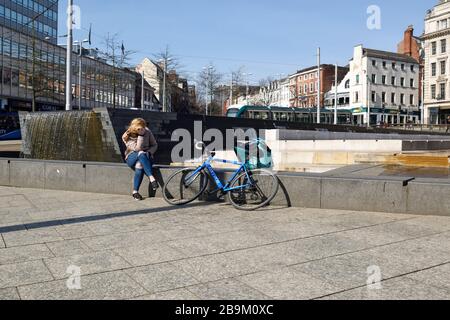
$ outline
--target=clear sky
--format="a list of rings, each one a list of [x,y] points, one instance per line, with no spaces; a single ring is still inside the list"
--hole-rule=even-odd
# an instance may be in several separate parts
[[[241,66],[245,66],[246,72],[253,74],[250,81],[257,83],[259,79],[280,74],[288,75],[301,68],[308,67],[316,63],[315,50],[319,45],[322,50],[322,63],[328,63],[346,65],[351,57],[354,46],[362,43],[366,47],[383,50],[394,51],[408,25],[414,25],[416,35],[423,33],[425,10],[432,8],[439,0],[190,0],[74,0],[74,4],[80,6],[82,29],[75,32],[75,39],[87,38],[89,24],[93,23],[93,47],[102,48],[103,38],[109,33],[118,33],[128,49],[138,51],[133,60],[137,63],[145,56],[151,57],[169,45],[171,50],[182,62],[185,76],[191,79],[205,66],[212,62],[224,75]],[[378,5],[381,10],[381,30],[371,30],[367,29],[367,8],[371,5]],[[60,35],[65,33],[66,5],[68,0],[60,0]]]

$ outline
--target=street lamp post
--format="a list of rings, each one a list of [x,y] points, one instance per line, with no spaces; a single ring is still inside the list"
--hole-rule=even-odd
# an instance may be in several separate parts
[[[371,98],[370,87],[371,83],[369,75],[367,70],[363,71],[366,73],[367,87],[366,93],[367,97],[367,127],[370,128],[371,126],[371,105],[370,107]]]
[[[145,91],[144,92],[145,78],[145,72],[146,71],[142,70],[142,74],[141,75],[142,79],[141,84],[141,110],[142,110],[146,109],[144,107],[145,101],[144,97]]]
[[[254,74],[251,73],[244,73],[243,76],[246,77],[246,104],[249,105],[249,80],[248,78]]]
[[[68,0],[68,6],[67,11],[68,15],[67,26],[68,30],[67,39],[67,47],[66,68],[66,111],[72,110],[72,55],[73,33],[73,0]]]
[[[89,41],[90,40],[86,39],[82,41],[74,41],[76,42],[74,43],[79,45],[79,76],[78,82],[79,92],[79,98],[78,109],[81,110],[82,94],[82,65],[83,47],[83,43],[88,43]]]
[[[320,46],[317,50],[317,58],[318,70],[317,97],[317,124],[320,124],[321,122],[321,112],[320,107],[321,101],[321,77],[320,73],[321,69],[321,51]]]
[[[337,125],[338,123],[338,111],[337,113],[338,105],[338,64],[336,64],[335,69],[335,96],[334,113],[334,124]]]

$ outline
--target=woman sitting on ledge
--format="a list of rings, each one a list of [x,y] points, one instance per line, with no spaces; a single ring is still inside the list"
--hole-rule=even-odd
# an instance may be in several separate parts
[[[134,184],[133,198],[138,201],[144,200],[139,191],[143,180],[145,174],[149,179],[151,187],[155,190],[158,188],[158,184],[153,175],[153,155],[156,153],[158,146],[156,139],[148,127],[146,121],[139,118],[132,121],[128,130],[123,135],[122,139],[126,146],[125,159],[129,167],[135,171]]]

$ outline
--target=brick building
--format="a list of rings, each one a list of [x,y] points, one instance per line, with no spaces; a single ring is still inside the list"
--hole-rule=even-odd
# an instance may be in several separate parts
[[[418,37],[414,36],[414,29],[411,24],[405,31],[403,40],[398,44],[398,53],[407,55],[413,58],[418,61],[420,66],[419,79],[419,104],[422,105],[422,101],[423,81],[425,61],[421,56],[422,40]]]
[[[296,73],[290,76],[290,84],[291,94],[290,103],[291,107],[310,108],[317,107],[318,72],[317,66],[312,67],[300,70]],[[326,64],[322,64],[320,69],[321,85],[320,91],[321,97],[320,106],[324,107],[325,99],[325,95],[332,87],[335,81],[335,65]],[[342,81],[350,69],[345,67],[338,67],[338,82]]]

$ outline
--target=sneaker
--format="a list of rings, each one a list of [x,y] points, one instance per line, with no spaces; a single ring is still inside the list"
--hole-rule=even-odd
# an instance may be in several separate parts
[[[134,200],[138,201],[142,201],[143,199],[143,197],[138,193],[137,193],[133,194],[133,196]]]
[[[151,184],[152,189],[155,191],[159,188],[159,185],[157,181],[153,181]]]

